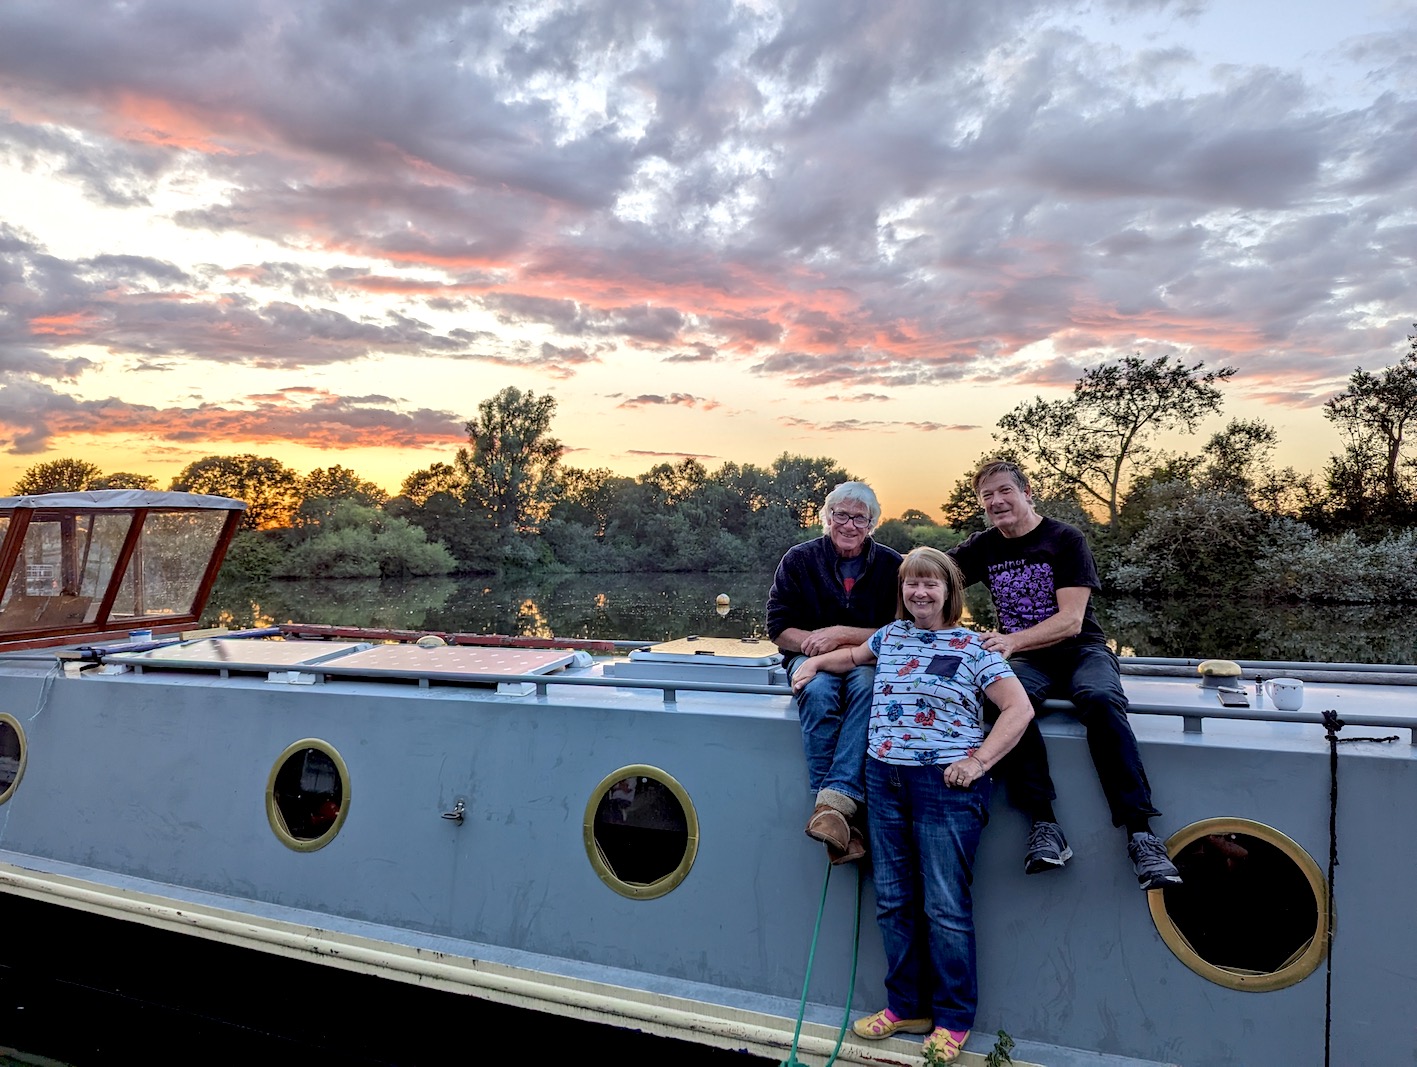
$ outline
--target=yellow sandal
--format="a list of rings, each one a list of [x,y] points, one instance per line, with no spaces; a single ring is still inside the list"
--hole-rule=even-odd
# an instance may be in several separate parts
[[[853,1031],[856,1035],[869,1040],[882,1040],[898,1033],[923,1034],[929,1033],[932,1027],[932,1019],[900,1019],[892,1021],[886,1017],[885,1009],[858,1020],[853,1025]]]
[[[962,1035],[956,1038],[953,1032],[944,1027],[936,1027],[923,1044],[924,1062],[931,1067],[938,1064],[948,1064],[956,1060],[969,1036],[969,1031],[958,1032]]]

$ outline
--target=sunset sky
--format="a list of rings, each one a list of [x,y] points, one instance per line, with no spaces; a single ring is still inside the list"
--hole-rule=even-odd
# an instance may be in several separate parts
[[[1221,418],[1258,415],[1280,431],[1282,463],[1317,472],[1340,443],[1320,408],[1358,365],[1375,371],[1401,357],[1417,311],[1417,2],[1393,0],[1117,0],[1075,4],[1030,0],[718,0],[462,3],[445,0],[124,0],[8,0],[0,5],[0,493],[33,463],[68,456],[168,481],[192,459],[245,452],[276,457],[299,472],[341,463],[393,491],[409,472],[452,457],[479,402],[507,385],[555,395],[566,463],[637,475],[662,460],[769,464],[782,451],[832,457],[876,486],[888,516],[912,507],[934,513],[1009,408],[1036,395],[1061,398],[1085,367],[1132,352],[1238,366]]]

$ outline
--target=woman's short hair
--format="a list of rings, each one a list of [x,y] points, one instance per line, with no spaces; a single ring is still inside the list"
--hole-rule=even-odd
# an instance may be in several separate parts
[[[1020,466],[1010,461],[996,458],[983,461],[973,474],[972,486],[977,496],[980,483],[986,479],[999,474],[1008,474],[1021,492],[1032,495],[1029,480]]]
[[[898,571],[897,586],[897,619],[906,619],[911,617],[905,606],[903,587],[905,579],[911,577],[933,577],[941,580],[945,587],[943,611],[943,626],[948,627],[958,626],[963,614],[965,605],[965,591],[962,573],[956,563],[942,551],[928,546],[919,546],[909,551],[904,557]]]
[[[875,529],[880,519],[881,509],[874,491],[865,483],[858,481],[848,481],[839,484],[828,494],[819,514],[819,520],[824,529],[830,511],[848,502],[856,501],[868,509],[870,520],[867,530],[868,534]]]

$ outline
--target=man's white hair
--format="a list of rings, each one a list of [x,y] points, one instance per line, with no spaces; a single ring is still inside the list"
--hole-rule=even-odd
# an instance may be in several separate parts
[[[870,518],[867,530],[868,534],[876,528],[881,515],[881,509],[875,493],[867,484],[857,481],[849,481],[838,484],[828,495],[819,514],[819,520],[825,529],[829,512],[849,502],[856,502],[867,508]]]

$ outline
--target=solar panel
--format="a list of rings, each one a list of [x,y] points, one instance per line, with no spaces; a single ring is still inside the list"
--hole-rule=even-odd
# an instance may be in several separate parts
[[[298,666],[314,665],[368,647],[368,642],[334,641],[303,641],[220,639],[213,638],[165,646],[143,652],[121,653],[106,656],[105,660],[141,667],[177,667],[191,669],[285,670]]]
[[[371,644],[367,642],[337,641],[213,639],[176,644],[141,652],[109,654],[104,660],[146,670],[161,668],[252,672],[301,670],[305,673],[339,674],[362,677],[475,681],[478,677],[502,675],[542,675],[558,670],[574,662],[574,653],[560,650],[451,646],[426,648],[410,644]]]
[[[381,644],[340,658],[331,668],[341,673],[356,669],[361,675],[384,674],[405,677],[468,677],[504,674],[519,675],[546,674],[569,665],[574,659],[574,653],[558,650],[548,650],[454,646],[425,648],[410,644]]]

